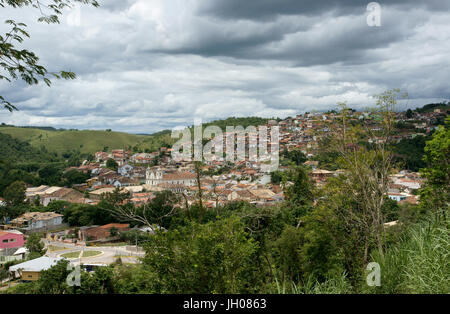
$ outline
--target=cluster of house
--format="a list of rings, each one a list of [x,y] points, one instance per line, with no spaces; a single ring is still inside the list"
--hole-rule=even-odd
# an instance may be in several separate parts
[[[66,226],[63,222],[63,216],[53,212],[28,212],[6,223],[5,225],[0,225],[0,265],[7,262],[15,260],[22,260],[29,251],[24,246],[26,242],[26,234],[37,232],[45,232]]]
[[[42,205],[47,206],[51,202],[57,200],[62,200],[67,201],[73,203],[87,203],[90,201],[84,198],[84,194],[74,189],[70,188],[63,187],[49,186],[44,185],[37,187],[30,187],[26,189],[26,198],[30,201],[35,203],[37,199]]]
[[[121,232],[129,231],[130,227],[129,224],[111,223],[110,224],[99,226],[97,225],[85,226],[74,228],[65,228],[64,230],[49,232],[46,235],[46,239],[51,242],[59,242],[66,243],[75,244],[79,246],[84,246],[88,243],[99,243],[106,242],[111,243],[116,242],[121,239],[119,236]]]
[[[318,147],[319,133],[326,133],[330,131],[329,126],[335,119],[341,117],[336,113],[332,112],[330,113],[309,113],[298,115],[294,117],[289,117],[278,123],[280,130],[280,150],[289,150],[297,149],[302,151],[308,157],[313,157]],[[414,129],[406,129],[398,131],[393,137],[393,140],[398,142],[404,139],[410,139],[420,135],[425,136],[429,134],[437,127],[436,122],[449,114],[440,109],[437,109],[432,112],[424,113],[415,113],[412,117],[408,118],[405,112],[396,112],[396,121],[402,123],[409,123]],[[375,131],[379,127],[379,117],[368,112],[359,112],[353,111],[348,116],[349,122],[363,120]],[[381,139],[376,138],[368,140],[375,143]]]
[[[101,226],[89,226],[73,229],[69,229],[62,221],[62,215],[51,212],[42,213],[38,212],[33,212],[24,214],[13,220],[8,225],[0,226],[5,229],[0,229],[0,266],[8,262],[15,261],[25,260],[24,262],[16,264],[10,267],[9,271],[13,278],[21,278],[22,281],[35,281],[39,279],[41,272],[48,269],[56,264],[62,258],[55,258],[44,256],[31,260],[27,260],[28,250],[25,246],[26,242],[26,233],[31,233],[46,230],[46,240],[53,242],[72,243],[81,246],[85,246],[87,242],[93,243],[102,242],[113,242],[120,239],[119,234],[121,232],[129,230],[129,224],[123,224],[113,223]],[[61,228],[64,227],[63,231],[50,231],[56,228]],[[140,228],[141,232],[149,232],[148,228]]]
[[[95,162],[84,162],[77,170],[90,174],[90,178],[83,184],[68,188],[42,186],[27,188],[27,198],[31,200],[38,198],[42,204],[46,205],[54,200],[62,200],[74,203],[96,204],[103,194],[111,192],[118,187],[131,194],[131,201],[138,205],[146,203],[153,198],[155,192],[169,190],[175,193],[183,193],[190,202],[194,201],[197,184],[193,162],[174,161],[170,156],[171,148],[162,147],[159,151],[151,153],[132,153],[125,149],[119,149],[108,152],[95,152]],[[201,188],[207,205],[213,207],[235,200],[243,200],[262,205],[282,201],[283,193],[281,187],[270,183],[270,176],[263,166],[264,162],[247,160],[230,164],[223,160],[213,160],[204,162],[202,171],[212,175],[201,175]],[[331,171],[318,168],[318,161],[311,160],[317,153],[319,134],[327,133],[330,122],[339,117],[335,112],[328,113],[307,113],[287,118],[281,121],[269,120],[265,126],[269,129],[277,125],[280,130],[280,151],[300,150],[309,158],[305,164],[311,168],[310,176],[317,185],[324,184],[328,178],[339,174],[341,170]],[[416,197],[411,192],[420,186],[421,180],[418,174],[400,173],[392,178],[388,197],[398,201],[416,201]],[[409,138],[423,133],[413,133],[423,129],[424,135],[434,130],[433,121],[443,114],[438,108],[433,112],[421,114],[415,113],[414,118],[407,118],[404,112],[397,113],[397,121],[413,121],[416,128],[414,132],[406,130],[396,133],[396,139]],[[379,124],[379,119],[365,112],[352,111],[348,119],[357,121],[364,119],[375,130]],[[114,159],[119,165],[117,172],[105,167],[107,159]],[[252,145],[251,137],[259,134],[246,133],[245,138],[247,145]],[[278,170],[283,171],[281,165]],[[226,171],[218,171],[226,168]]]
[[[37,232],[45,232],[66,226],[63,222],[63,216],[53,212],[28,212],[6,223],[5,225],[0,225],[0,266],[5,263],[12,261],[24,259],[29,251],[24,246],[26,242],[26,234]]]
[[[105,152],[95,152],[95,161],[102,166],[106,166],[107,160],[112,159],[120,166],[125,165],[129,161],[135,164],[150,164],[159,156],[159,152],[147,153],[137,153],[132,155],[129,150],[121,149],[113,150],[112,149],[111,153]],[[163,148],[166,149],[168,148]]]

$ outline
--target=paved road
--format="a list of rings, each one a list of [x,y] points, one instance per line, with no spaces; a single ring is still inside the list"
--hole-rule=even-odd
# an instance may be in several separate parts
[[[110,264],[114,262],[117,258],[117,256],[121,256],[122,262],[125,263],[138,263],[139,261],[138,257],[142,257],[146,254],[142,252],[134,252],[126,250],[126,246],[119,246],[113,247],[109,246],[101,247],[93,247],[77,246],[73,244],[64,243],[45,240],[44,242],[46,247],[50,245],[55,246],[66,248],[64,250],[56,251],[47,251],[46,255],[50,257],[57,257],[62,254],[73,252],[82,251],[101,251],[103,254],[91,257],[81,257],[81,263],[91,263]]]

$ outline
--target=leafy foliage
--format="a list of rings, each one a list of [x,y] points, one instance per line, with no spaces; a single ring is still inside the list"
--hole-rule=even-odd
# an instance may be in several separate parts
[[[6,202],[8,206],[18,206],[23,204],[25,200],[25,194],[26,188],[24,182],[19,181],[15,181],[17,182],[14,182],[6,188],[3,194]]]
[[[0,150],[2,153],[1,158],[4,159],[13,160],[16,162],[29,162],[33,161],[40,162],[46,162],[59,160],[53,155],[42,151],[30,145],[28,142],[20,140],[9,135],[4,133],[0,132]]]
[[[155,285],[155,291],[159,293],[245,293],[254,292],[259,281],[259,270],[254,267],[253,258],[258,246],[252,239],[248,239],[241,221],[235,218],[231,218],[209,223],[203,225],[193,224],[175,231],[157,234],[146,246],[146,256],[143,262],[150,272],[154,272],[160,279]]]
[[[436,132],[433,135],[432,140],[426,143],[424,161],[429,165],[421,171],[424,176],[427,180],[426,186],[422,189],[421,194],[424,204],[433,209],[433,211],[437,216],[439,215],[445,221],[448,214],[448,208],[450,200],[450,162],[449,158],[450,154],[450,117],[447,117],[445,126],[440,126]]]
[[[117,171],[119,166],[117,162],[113,159],[109,158],[111,159],[108,159],[106,163],[106,167],[114,171]]]
[[[426,165],[425,161],[423,160],[425,144],[430,138],[422,136],[417,136],[412,139],[402,139],[399,143],[395,144],[393,149],[394,155],[394,161],[403,163],[403,167],[408,170],[416,172],[418,171]]]
[[[25,246],[29,251],[31,253],[36,253],[40,256],[44,255],[46,251],[44,248],[44,244],[41,241],[41,234],[39,233],[32,233],[28,238]]]

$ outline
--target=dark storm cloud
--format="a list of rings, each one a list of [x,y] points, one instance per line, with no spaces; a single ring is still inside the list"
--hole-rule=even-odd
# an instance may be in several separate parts
[[[226,26],[201,30],[189,39],[187,43],[161,49],[157,48],[149,51],[173,54],[192,54],[210,57],[231,57],[236,59],[257,60],[269,60],[288,61],[295,66],[324,65],[337,62],[352,64],[368,63],[376,61],[368,55],[366,51],[387,47],[392,44],[414,34],[416,25],[423,23],[429,19],[429,15],[423,15],[422,11],[408,13],[408,19],[403,19],[402,11],[396,10],[383,10],[383,28],[368,27],[366,23],[366,15],[362,14],[337,17],[317,10],[318,15],[313,17],[278,17],[273,21],[256,21],[262,31],[251,31],[240,27],[239,23],[231,23],[229,27],[225,21],[216,22]],[[297,1],[291,2],[292,8],[291,12],[295,12]],[[356,1],[347,1],[348,6]],[[270,0],[271,5],[276,2]],[[249,1],[244,6],[248,5]]]
[[[225,1],[219,0],[213,0],[209,1],[205,1],[199,10],[200,14],[205,14],[219,17],[225,19],[249,19],[256,20],[273,18],[280,15],[301,15],[305,16],[312,15],[319,15],[325,12],[332,12],[336,15],[342,15],[361,14],[365,12],[369,1],[365,0],[279,0],[275,1],[271,0],[249,0],[245,1],[239,0],[229,0]],[[387,1],[377,1],[383,6],[399,6],[407,10],[418,7],[424,7],[430,10],[440,11],[450,9],[450,4],[448,1],[436,0],[389,0]]]

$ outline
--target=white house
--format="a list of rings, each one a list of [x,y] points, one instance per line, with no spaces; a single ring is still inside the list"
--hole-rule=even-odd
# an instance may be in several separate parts
[[[403,194],[399,193],[388,193],[388,197],[393,200],[399,202],[405,200],[406,200],[407,196]]]

